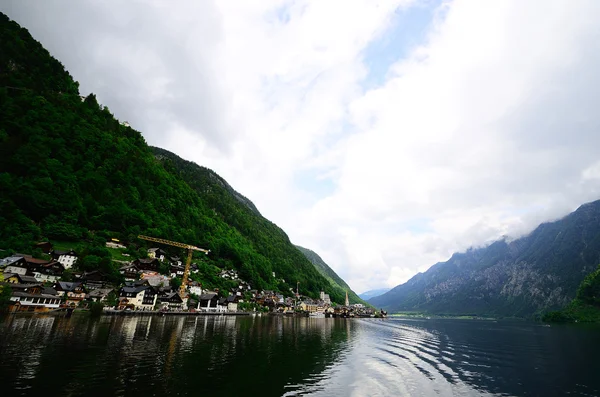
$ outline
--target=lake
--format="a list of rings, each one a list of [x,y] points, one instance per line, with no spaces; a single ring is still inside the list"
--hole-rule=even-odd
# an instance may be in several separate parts
[[[600,328],[596,326],[547,326],[532,323],[465,320],[355,319],[331,319],[287,318],[274,316],[252,317],[172,316],[162,317],[106,316],[94,319],[82,314],[71,317],[20,315],[0,318],[0,384],[1,396],[216,396],[291,396],[304,395],[327,396],[469,396],[473,395],[524,396],[600,395]]]

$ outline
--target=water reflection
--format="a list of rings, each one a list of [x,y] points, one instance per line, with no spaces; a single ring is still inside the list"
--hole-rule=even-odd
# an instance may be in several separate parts
[[[594,376],[599,371],[600,341],[597,328],[565,327],[545,327],[535,324],[462,321],[358,320],[269,317],[104,317],[97,319],[76,316],[69,318],[36,316],[8,316],[0,321],[0,382],[3,396],[72,396],[95,395],[102,396],[125,395],[129,396],[194,395],[208,393],[212,396],[272,396],[321,395],[326,396],[453,395],[599,395],[600,383]]]
[[[214,395],[279,395],[302,388],[304,384],[318,382],[320,373],[337,360],[350,336],[351,330],[346,321],[326,321],[322,319],[271,317],[103,317],[95,320],[84,317],[67,318],[48,316],[10,317],[4,318],[0,330],[0,380],[9,394],[26,396],[43,395],[191,395],[209,391]]]
[[[362,320],[355,334],[355,341],[348,355],[334,367],[338,371],[328,379],[326,391],[315,390],[312,394],[317,395],[385,396],[390,395],[428,396],[433,395],[496,395],[509,396],[532,395],[599,395],[600,382],[595,375],[600,369],[597,359],[600,349],[599,328],[563,327],[545,327],[539,324],[441,320],[435,321],[392,320],[386,321]]]

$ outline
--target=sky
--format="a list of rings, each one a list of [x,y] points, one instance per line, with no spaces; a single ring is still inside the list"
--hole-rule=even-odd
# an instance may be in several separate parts
[[[0,10],[29,30],[79,81],[82,95],[92,92],[116,117],[142,132],[149,144],[161,147],[215,171],[257,205],[262,214],[285,230],[293,242],[316,251],[356,292],[397,285],[466,248],[483,246],[503,236],[516,238],[532,231],[539,223],[560,218],[584,203],[600,198],[600,2],[596,0],[386,0],[304,1],[300,0],[192,1],[0,0]]]

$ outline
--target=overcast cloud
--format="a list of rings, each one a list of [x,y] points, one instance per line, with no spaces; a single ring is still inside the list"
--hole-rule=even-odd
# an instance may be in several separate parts
[[[398,284],[457,251],[485,244],[504,235],[518,237],[541,222],[563,216],[585,202],[600,198],[600,23],[600,2],[595,0],[497,1],[368,0],[338,1],[84,1],[0,1],[0,10],[23,26],[69,69],[84,95],[92,91],[118,117],[142,132],[150,144],[165,148],[218,172],[243,194],[252,199],[264,215],[282,227],[296,243],[317,251],[356,291]]]

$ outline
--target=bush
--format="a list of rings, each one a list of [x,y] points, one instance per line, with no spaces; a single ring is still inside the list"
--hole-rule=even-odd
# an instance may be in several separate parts
[[[542,321],[546,322],[563,323],[573,322],[574,320],[568,313],[561,311],[554,311],[546,313],[542,316]]]
[[[101,315],[103,312],[104,304],[100,302],[92,302],[90,305],[90,313],[93,317],[97,317]]]

